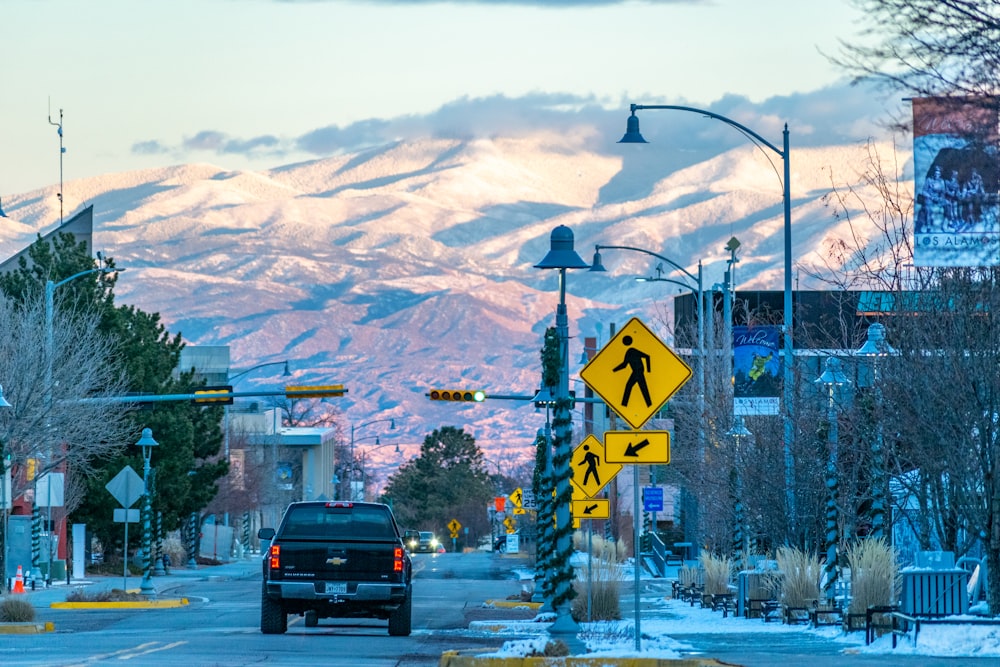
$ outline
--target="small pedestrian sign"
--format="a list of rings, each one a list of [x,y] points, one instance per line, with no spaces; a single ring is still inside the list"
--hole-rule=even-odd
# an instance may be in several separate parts
[[[453,518],[447,525],[448,528],[451,533],[457,533],[461,529],[462,525],[458,520]]]
[[[605,443],[605,458],[609,463],[630,464],[670,464],[670,439],[668,431],[608,431],[604,433]]]
[[[605,462],[604,446],[594,435],[589,435],[573,452],[571,458],[571,465],[573,473],[572,482],[588,497],[593,497],[615,476],[621,471],[622,466],[618,464]]]
[[[638,429],[663,407],[665,403],[692,375],[692,369],[637,318],[632,318],[598,353],[580,372],[581,379],[634,429]]]

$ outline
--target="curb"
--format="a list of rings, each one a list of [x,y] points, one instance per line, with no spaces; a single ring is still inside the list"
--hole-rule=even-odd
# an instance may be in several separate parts
[[[563,657],[480,657],[466,655],[461,655],[456,652],[447,652],[441,656],[439,667],[607,667],[611,666],[618,667],[732,667],[730,663],[724,663],[711,658],[686,658],[676,659],[654,658],[628,658],[573,656]]]
[[[513,600],[504,600],[486,599],[483,604],[486,607],[516,609],[530,609],[537,610],[544,604],[541,602],[536,602]]]
[[[29,623],[0,623],[0,634],[38,634],[54,632],[55,628],[53,622],[37,623],[27,622]]]
[[[56,602],[49,604],[50,608],[59,609],[107,609],[111,608],[132,609],[149,609],[176,608],[190,604],[187,598],[180,598],[178,599],[135,601],[105,602]]]

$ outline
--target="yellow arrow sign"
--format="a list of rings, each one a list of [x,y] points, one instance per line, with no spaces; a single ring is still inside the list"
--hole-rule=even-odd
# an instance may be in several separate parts
[[[606,499],[593,498],[584,500],[573,500],[571,510],[574,519],[606,519],[610,517],[610,501]]]
[[[604,455],[604,446],[594,435],[588,435],[586,439],[575,448],[571,456],[571,463],[573,474],[572,482],[581,489],[587,497],[593,497],[622,469],[621,465],[606,462]]]
[[[609,431],[604,433],[605,439],[605,457],[607,461],[615,463],[634,464],[670,463],[670,439],[668,431]]]
[[[632,318],[598,353],[580,372],[581,378],[633,428],[638,429],[663,406],[666,402],[692,375],[692,369],[637,318]]]

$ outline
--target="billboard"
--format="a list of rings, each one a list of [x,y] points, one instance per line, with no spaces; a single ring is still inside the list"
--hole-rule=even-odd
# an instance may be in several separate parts
[[[914,166],[914,263],[918,266],[987,266],[1000,264],[1000,206],[998,200],[1000,173],[998,166],[998,100],[989,98],[964,98],[913,98]]]
[[[781,365],[779,350],[780,326],[733,326],[734,415],[776,415],[780,413]]]

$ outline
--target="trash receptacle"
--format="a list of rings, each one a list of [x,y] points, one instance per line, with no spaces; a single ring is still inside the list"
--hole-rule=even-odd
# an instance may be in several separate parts
[[[962,569],[937,570],[917,569],[905,569],[901,572],[902,580],[902,598],[901,611],[906,614],[917,616],[942,616],[964,614],[968,612],[968,572]]]

